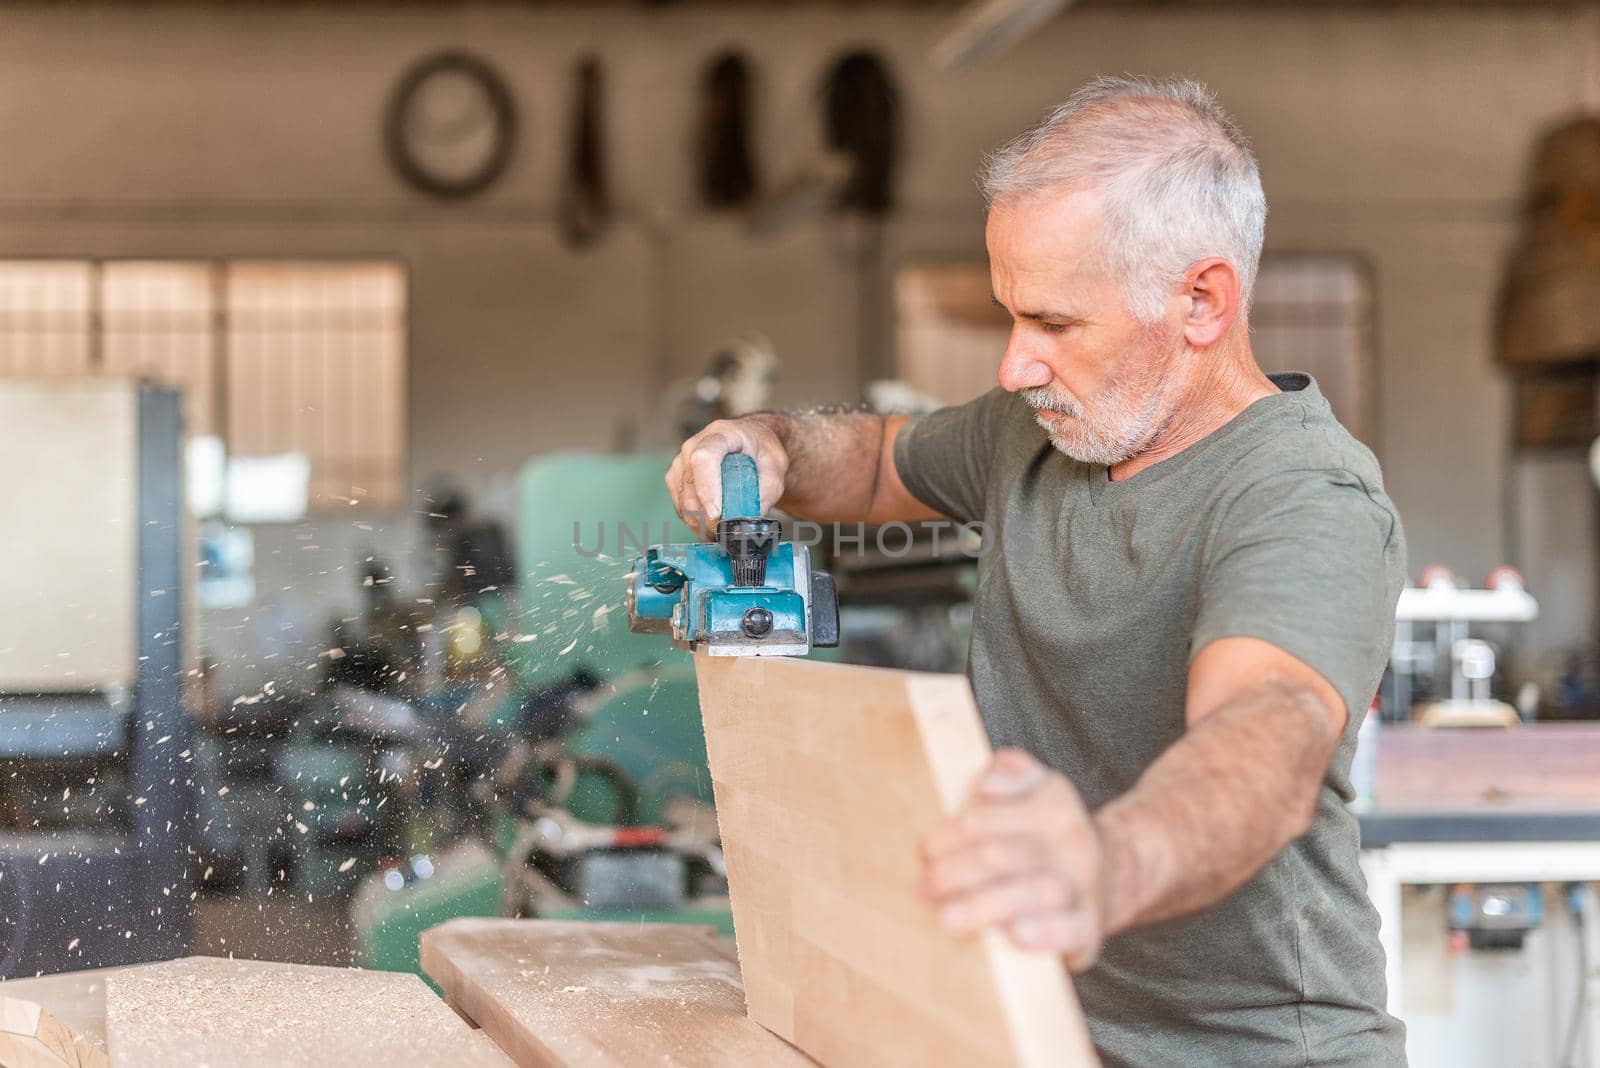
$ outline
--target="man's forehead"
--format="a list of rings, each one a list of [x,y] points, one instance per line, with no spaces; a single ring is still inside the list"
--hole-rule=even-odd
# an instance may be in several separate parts
[[[1042,273],[1089,272],[1100,265],[1100,199],[1091,192],[1059,192],[1035,194],[993,206],[989,215],[986,232],[991,264],[998,272],[1023,277]]]
[[[1048,188],[1008,199],[994,205],[989,212],[988,225],[991,236],[998,228],[1013,234],[1029,237],[1066,237],[1092,234],[1098,231],[1104,197],[1095,190]]]

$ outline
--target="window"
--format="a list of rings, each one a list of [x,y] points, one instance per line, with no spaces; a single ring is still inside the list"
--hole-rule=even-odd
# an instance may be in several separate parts
[[[1265,371],[1303,371],[1312,375],[1339,420],[1356,436],[1371,445],[1376,424],[1372,407],[1373,315],[1370,278],[1358,257],[1316,253],[1277,253],[1264,256],[1256,285],[1251,314],[1252,344],[1258,362]]]
[[[248,455],[296,451],[311,458],[311,499],[331,502],[377,500],[392,504],[401,497],[404,414],[404,275],[393,264],[349,265],[237,263],[226,268],[227,413],[230,449]]]
[[[89,373],[93,269],[91,264],[76,262],[0,262],[0,374],[33,376],[46,375],[75,375]]]
[[[218,357],[217,348],[215,270],[206,263],[125,261],[102,264],[99,277],[100,367],[108,375],[145,377],[184,389],[187,425],[190,434],[211,435],[220,433],[216,412]]]
[[[1007,313],[993,304],[988,266],[982,263],[954,262],[913,265],[902,268],[895,277],[896,336],[899,377],[921,397],[946,405],[963,403],[992,389],[996,383],[996,365],[1007,344],[1012,321]]]
[[[358,502],[382,506],[397,503],[405,493],[405,274],[392,262],[32,261],[0,261],[0,375],[108,374],[145,377],[184,389],[190,433],[219,436],[236,459],[299,453],[308,463],[312,507]]]

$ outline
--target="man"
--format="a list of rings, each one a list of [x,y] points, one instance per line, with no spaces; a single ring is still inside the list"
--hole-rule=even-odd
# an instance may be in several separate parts
[[[684,446],[667,477],[680,512],[716,511],[719,459],[732,450],[754,456],[768,492],[790,513],[821,521],[916,521],[938,515],[985,523],[987,544],[975,595],[969,673],[997,753],[966,811],[927,838],[924,890],[954,932],[999,925],[1021,946],[1057,951],[1072,969],[1093,1037],[1108,1065],[1403,1065],[1403,1025],[1384,1011],[1383,956],[1357,861],[1357,827],[1345,808],[1356,728],[1381,678],[1404,568],[1403,534],[1374,458],[1339,425],[1306,375],[1264,376],[1252,357],[1247,318],[1267,212],[1256,165],[1242,134],[1202,86],[1112,78],[1095,82],[990,160],[984,178],[993,295],[1014,321],[995,392],[915,422],[867,414],[761,415],[713,424]]]

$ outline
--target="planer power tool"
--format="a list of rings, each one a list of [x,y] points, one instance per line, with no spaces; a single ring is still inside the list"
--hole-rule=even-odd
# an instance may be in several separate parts
[[[731,453],[721,461],[722,509],[714,541],[652,546],[634,562],[626,597],[631,631],[670,634],[675,645],[717,655],[758,656],[804,656],[813,648],[838,645],[838,600],[832,576],[811,569],[809,547],[797,542],[780,542],[780,522],[762,515],[756,465],[749,455]]]

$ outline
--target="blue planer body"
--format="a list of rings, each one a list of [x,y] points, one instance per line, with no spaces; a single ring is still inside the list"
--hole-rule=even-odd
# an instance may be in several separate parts
[[[675,644],[715,655],[770,656],[804,656],[814,647],[830,647],[838,644],[838,602],[832,578],[825,572],[812,570],[807,545],[779,541],[780,523],[762,515],[756,466],[751,456],[730,453],[722,462],[722,510],[715,541],[653,546],[635,560],[626,596],[631,631],[670,634]]]

